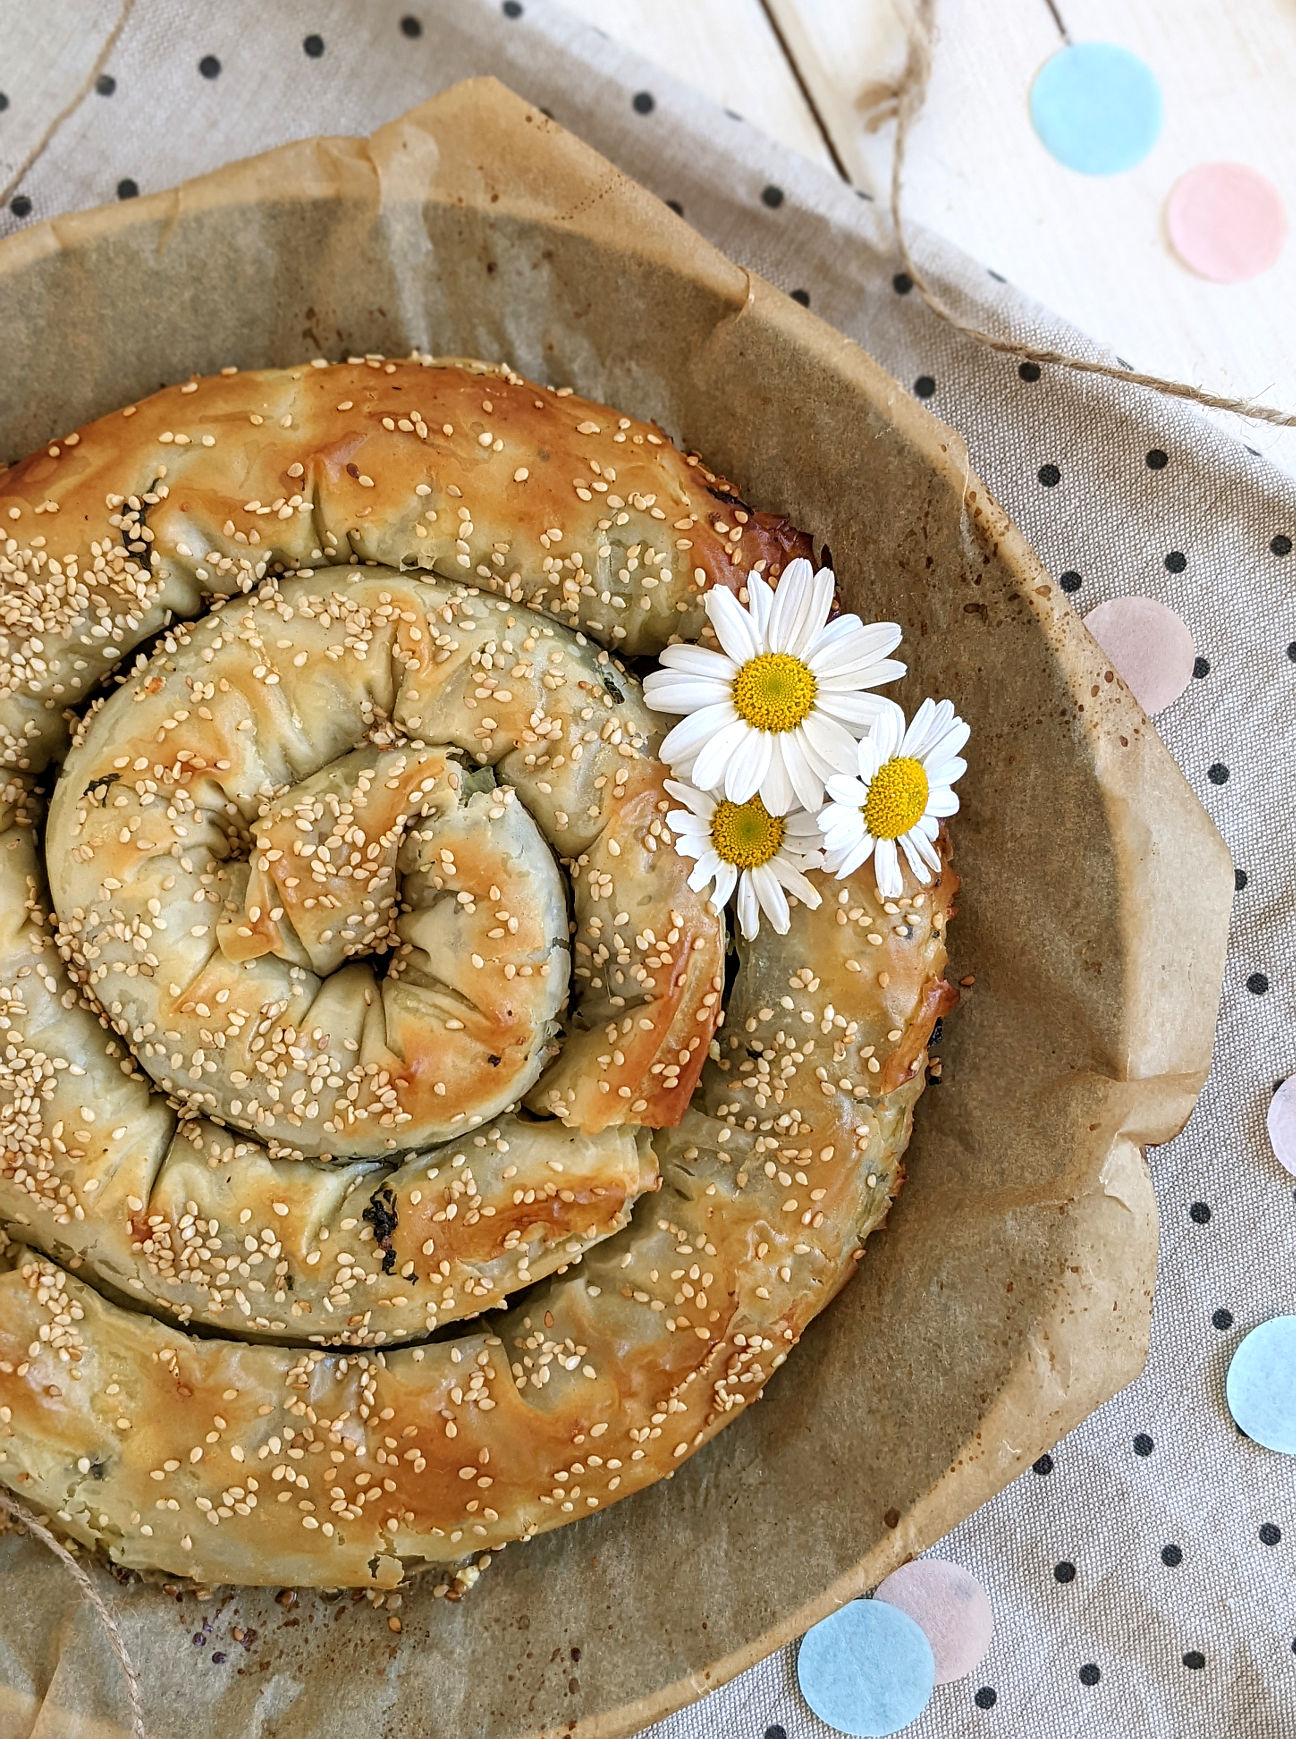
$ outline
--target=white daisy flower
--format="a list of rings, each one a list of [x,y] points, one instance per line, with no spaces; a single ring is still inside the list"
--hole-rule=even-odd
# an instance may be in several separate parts
[[[790,920],[787,892],[811,909],[820,906],[821,894],[807,881],[804,871],[820,867],[819,834],[815,817],[799,810],[783,816],[772,816],[758,795],[740,804],[717,794],[708,794],[680,781],[667,779],[664,788],[686,807],[667,814],[667,823],[677,837],[678,853],[698,860],[688,883],[697,892],[714,883],[709,902],[720,913],[737,887],[737,913],[743,936],[750,940],[758,934],[762,912],[778,934],[787,934]]]
[[[904,885],[900,851],[919,882],[926,886],[941,863],[934,845],[941,819],[957,812],[960,803],[951,786],[967,769],[959,753],[969,738],[970,727],[956,716],[950,701],[935,702],[925,699],[906,729],[902,717],[885,716],[856,748],[858,777],[839,773],[826,780],[829,802],[818,817],[822,831],[825,867],[840,878],[852,873],[873,855],[878,892],[883,899],[899,898]]]
[[[688,715],[668,733],[660,751],[673,770],[704,791],[722,788],[727,800],[741,805],[758,792],[770,816],[783,816],[797,803],[810,810],[822,803],[826,776],[853,761],[854,741],[888,712],[900,712],[893,702],[864,691],[904,675],[905,665],[886,656],[898,645],[902,632],[894,623],[864,624],[856,614],[843,614],[829,621],[836,581],[830,568],[813,573],[808,559],[790,561],[775,590],[759,575],[748,578],[748,608],[720,586],[705,595],[705,609],[723,650],[718,652],[692,644],[669,645],[662,653],[661,668],[644,679],[645,700],[658,711]]]

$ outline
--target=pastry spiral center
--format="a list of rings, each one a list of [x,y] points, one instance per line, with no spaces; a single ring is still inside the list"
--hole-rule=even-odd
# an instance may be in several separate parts
[[[924,814],[929,794],[929,783],[923,764],[917,758],[903,756],[890,759],[881,766],[870,781],[868,797],[862,809],[866,827],[875,839],[896,839],[913,827]]]
[[[742,869],[758,868],[773,860],[781,848],[786,832],[786,821],[769,814],[760,798],[756,796],[741,805],[726,799],[717,804],[711,823],[712,845],[723,862]]]
[[[767,652],[750,659],[740,667],[733,683],[732,694],[734,708],[742,719],[755,729],[771,732],[786,732],[803,723],[814,709],[818,686],[814,674],[802,660],[788,653]]]

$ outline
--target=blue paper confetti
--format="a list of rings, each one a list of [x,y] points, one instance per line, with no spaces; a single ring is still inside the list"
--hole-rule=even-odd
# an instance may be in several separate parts
[[[1241,1342],[1231,1362],[1226,1381],[1227,1403],[1237,1425],[1252,1439],[1263,1446],[1287,1454],[1296,1454],[1296,1316],[1278,1316],[1252,1330]]]
[[[931,1646],[918,1624],[899,1608],[878,1600],[856,1600],[813,1627],[802,1640],[797,1659],[798,1682],[807,1704],[826,1724],[858,1739],[877,1739],[896,1732],[917,1718],[926,1706],[934,1687],[935,1665]]]
[[[1109,175],[1132,168],[1148,154],[1160,133],[1163,103],[1158,81],[1146,62],[1128,50],[1111,43],[1085,42],[1066,46],[1047,60],[1034,80],[1030,96],[1031,120],[1038,135],[1051,154],[1066,166],[1087,175]]]

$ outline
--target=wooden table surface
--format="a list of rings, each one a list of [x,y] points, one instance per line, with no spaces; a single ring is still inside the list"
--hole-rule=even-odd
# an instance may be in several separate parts
[[[1166,244],[1162,207],[1180,174],[1205,160],[1241,161],[1266,172],[1296,212],[1296,107],[1289,94],[1296,67],[1296,4],[1286,0],[995,0],[939,0],[940,37],[929,101],[911,136],[906,211],[1078,324],[1135,366],[1234,396],[1251,396],[1296,412],[1296,239],[1270,271],[1246,284],[1218,285],[1199,278],[1178,262]],[[877,194],[888,187],[891,127],[869,130],[867,118],[904,63],[906,0],[567,0],[576,10],[803,154]],[[1064,42],[1063,28],[1073,40],[1104,39],[1142,54],[1161,82],[1166,120],[1157,146],[1138,168],[1115,177],[1088,177],[1065,169],[1044,150],[1028,122],[1027,93],[1038,67]],[[1296,431],[1226,418],[1240,438],[1296,474]]]

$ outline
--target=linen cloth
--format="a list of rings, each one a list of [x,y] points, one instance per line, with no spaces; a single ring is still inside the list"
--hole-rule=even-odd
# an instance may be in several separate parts
[[[155,189],[298,136],[367,132],[465,75],[492,72],[672,203],[709,239],[856,339],[966,438],[972,462],[1082,609],[1131,592],[1162,598],[1188,622],[1198,653],[1195,681],[1156,724],[1234,852],[1238,889],[1214,1071],[1188,1130],[1150,1157],[1163,1223],[1151,1356],[1145,1374],[933,1550],[972,1569],[990,1593],[998,1626],[992,1650],[973,1678],[937,1689],[913,1739],[1221,1736],[1274,1739],[1296,1732],[1296,1489],[1292,1463],[1249,1442],[1233,1426],[1223,1400],[1228,1357],[1248,1328],[1295,1307],[1296,1193],[1267,1146],[1264,1116],[1274,1085],[1293,1065],[1296,686],[1296,504],[1290,480],[1188,409],[1113,382],[1024,367],[953,332],[927,312],[901,272],[879,206],[545,0],[238,0],[200,9],[177,0],[140,0],[104,74],[0,213],[0,233],[63,212]],[[91,65],[116,10],[91,0],[0,0],[0,179],[13,170]],[[800,1699],[790,1647],[650,1732],[658,1739],[828,1739]],[[981,266],[928,235],[916,244],[925,269],[972,318],[1041,346],[1096,348]]]

